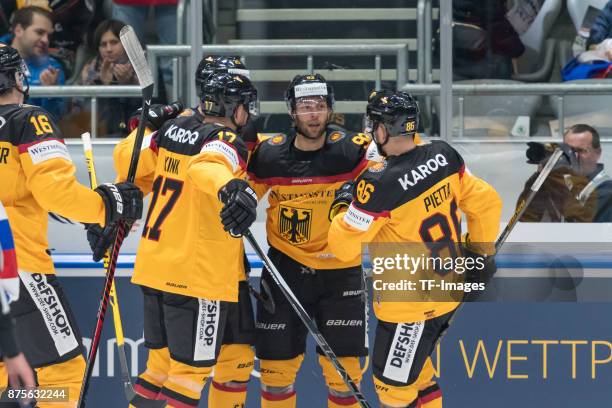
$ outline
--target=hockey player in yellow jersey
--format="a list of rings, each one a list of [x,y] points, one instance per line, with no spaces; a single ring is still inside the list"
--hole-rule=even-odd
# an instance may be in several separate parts
[[[461,241],[459,209],[466,215],[470,241],[476,243],[494,243],[498,232],[501,213],[501,199],[492,187],[466,170],[461,156],[447,143],[439,141],[417,146],[414,142],[419,116],[418,105],[409,94],[403,92],[381,91],[371,95],[367,109],[367,117],[378,151],[385,159],[365,172],[352,184],[346,184],[337,191],[331,213],[334,217],[329,232],[329,246],[338,259],[350,260],[360,255],[362,243],[379,242],[392,243],[447,242],[452,243]],[[433,367],[429,356],[459,303],[455,302],[392,302],[374,301],[373,308],[378,319],[372,363],[376,390],[383,407],[442,407],[441,391],[433,379]],[[480,245],[475,253],[473,248],[465,248],[465,256],[482,257],[493,254],[493,245]],[[484,263],[487,275],[495,269],[490,256]],[[415,344],[408,350],[404,344]],[[444,194],[435,193],[442,188]]]
[[[248,120],[250,112],[256,110],[257,94],[249,79],[239,74],[220,73],[211,75],[202,85],[199,108],[186,110],[177,118],[166,122],[158,131],[147,136],[141,150],[141,160],[135,182],[152,196],[137,254],[132,282],[141,286],[144,294],[145,347],[150,348],[146,371],[137,379],[136,390],[149,398],[166,399],[171,407],[197,407],[203,387],[215,366],[242,359],[242,364],[226,372],[231,381],[215,378],[216,386],[228,391],[221,399],[209,405],[221,408],[243,407],[246,396],[246,384],[253,366],[254,355],[247,337],[253,333],[244,332],[242,324],[250,316],[237,309],[239,294],[245,293],[239,282],[244,279],[243,246],[240,236],[255,219],[257,198],[245,179],[247,148],[236,132]],[[126,178],[129,161],[129,154],[135,138],[132,134],[115,148],[115,162],[120,179]]]
[[[0,178],[1,182],[0,199],[5,208],[13,230],[21,284],[20,297],[11,307],[11,313],[16,321],[16,330],[20,345],[31,366],[36,369],[38,385],[48,387],[69,387],[69,402],[59,403],[38,402],[38,407],[74,407],[78,398],[85,367],[82,340],[66,298],[55,275],[47,240],[47,220],[49,211],[80,222],[110,225],[121,219],[134,220],[140,218],[142,211],[142,194],[133,184],[127,183],[101,185],[94,191],[78,183],[74,167],[60,131],[49,114],[41,108],[23,104],[28,91],[23,62],[17,51],[11,47],[0,44]],[[2,387],[6,386],[6,377],[2,377]]]
[[[310,315],[315,318],[320,330],[354,381],[358,383],[362,376],[359,357],[367,356],[366,315],[360,259],[358,255],[350,259],[339,260],[332,255],[327,244],[327,233],[330,223],[328,212],[336,187],[360,174],[367,166],[366,153],[370,138],[366,135],[328,126],[332,112],[334,98],[332,88],[320,74],[295,76],[286,93],[286,100],[295,128],[288,134],[273,137],[259,144],[251,156],[248,169],[250,180],[259,197],[269,191],[269,205],[266,224],[267,236],[270,245],[269,256]],[[295,379],[304,357],[307,330],[264,268],[262,273],[262,282],[268,282],[277,308],[273,314],[258,301],[256,355],[260,359],[262,396],[261,403],[263,408],[288,408],[296,406]],[[328,388],[328,407],[358,407],[357,403],[329,361],[320,354],[319,359]]]

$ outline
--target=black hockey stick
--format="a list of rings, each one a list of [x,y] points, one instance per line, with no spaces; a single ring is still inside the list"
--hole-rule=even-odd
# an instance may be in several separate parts
[[[362,408],[371,408],[366,399],[339,361],[333,350],[320,332],[315,323],[309,316],[284,279],[268,256],[261,248],[250,231],[248,229],[244,234],[244,236],[261,259],[275,282],[278,286],[315,340],[315,341],[325,355],[331,362]]]
[[[118,355],[120,362],[121,377],[124,384],[124,390],[126,398],[129,402],[133,402],[137,394],[134,388],[131,378],[125,350],[125,343],[119,305],[115,282],[113,280],[110,293],[110,302],[112,309]],[[94,160],[93,149],[89,132],[81,134],[81,137],[90,181],[90,185],[92,189],[96,188],[98,184]],[[166,404],[164,400],[148,400],[146,406],[163,408]],[[107,250],[104,257],[104,267],[107,268],[110,261],[110,251]],[[147,400],[146,396],[141,398]]]
[[[498,252],[520,219],[550,173],[561,157],[564,153],[562,149],[556,148],[536,179],[531,186],[528,196],[520,202],[516,209],[514,214],[498,238],[495,244],[495,251]]]
[[[145,59],[144,52],[131,26],[125,26],[120,33],[120,39],[136,74],[142,91],[142,108],[140,120],[135,139],[127,178],[128,182],[134,182],[145,128],[145,115],[149,108],[153,92],[153,77]],[[115,241],[111,251],[110,260],[106,273],[106,279],[98,311],[96,324],[89,353],[77,408],[85,407],[85,401],[100,341],[105,316],[109,301],[119,251],[125,237],[131,228],[130,224],[122,220],[118,222]]]

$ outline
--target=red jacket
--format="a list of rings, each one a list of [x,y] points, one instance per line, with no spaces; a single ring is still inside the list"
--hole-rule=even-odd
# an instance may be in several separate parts
[[[148,6],[169,5],[177,5],[178,0],[113,0],[114,3],[122,5],[141,6]]]

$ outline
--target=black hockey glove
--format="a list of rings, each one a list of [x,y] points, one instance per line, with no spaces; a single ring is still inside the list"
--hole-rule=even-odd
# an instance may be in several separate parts
[[[353,200],[353,195],[355,182],[352,180],[344,183],[340,188],[335,191],[334,201],[333,201],[328,214],[329,220],[332,221],[335,216],[342,210],[346,208],[350,205]]]
[[[220,214],[224,230],[229,232],[234,237],[241,237],[248,229],[256,219],[256,212],[258,200],[256,194],[246,181],[239,179],[232,179],[218,191],[219,200],[224,204]]]
[[[469,245],[463,246],[463,256],[466,260],[471,259],[468,265],[473,265],[473,267],[467,269],[465,273],[465,282],[478,284],[481,283],[486,287],[497,270],[494,255],[483,255],[473,250]],[[469,292],[466,292],[463,301],[474,301],[485,291],[473,290]]]
[[[112,224],[103,228],[98,224],[86,224],[87,238],[89,244],[92,251],[93,259],[96,262],[100,261],[105,254],[106,250],[110,248],[114,243],[117,228],[116,224]]]
[[[154,104],[150,106],[146,116],[146,124],[149,129],[154,130],[158,130],[167,120],[172,119],[182,112],[184,108],[182,104],[178,101],[167,105],[161,104]],[[137,128],[139,123],[142,108],[139,108],[130,118],[128,121],[128,128],[130,132]]]
[[[101,195],[105,206],[105,226],[111,225],[121,219],[128,221],[134,221],[141,218],[143,209],[143,194],[139,188],[132,183],[125,182],[115,184],[107,183],[99,185],[94,191]]]

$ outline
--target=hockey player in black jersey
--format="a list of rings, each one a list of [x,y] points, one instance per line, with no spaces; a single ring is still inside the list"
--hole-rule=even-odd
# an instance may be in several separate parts
[[[359,383],[362,373],[359,357],[366,356],[368,351],[363,281],[359,256],[341,261],[332,255],[327,242],[327,234],[330,223],[328,212],[335,191],[342,183],[359,175],[367,166],[365,155],[370,139],[367,135],[328,127],[334,101],[333,89],[320,74],[295,76],[286,92],[286,102],[295,127],[286,134],[273,137],[260,143],[252,155],[248,167],[249,178],[259,197],[270,191],[266,227],[270,246],[269,255],[299,300],[317,323],[321,332],[335,352],[353,380]],[[293,408],[296,403],[294,382],[304,356],[307,331],[282,294],[272,281],[268,271],[262,271],[262,282],[269,282],[276,305],[275,313],[270,313],[258,301],[256,354],[260,360],[262,395],[261,403],[263,408]],[[357,403],[329,361],[321,354],[319,358],[328,388],[328,407],[358,407]]]
[[[487,183],[471,174],[465,167],[462,157],[446,142],[440,141],[419,145],[414,143],[419,117],[418,106],[413,98],[405,92],[381,91],[372,94],[367,107],[367,119],[379,152],[385,159],[362,174],[354,183],[354,190],[349,183],[338,190],[332,208],[336,210],[329,232],[329,246],[339,259],[350,260],[361,253],[363,243],[425,243],[453,247],[461,240],[461,210],[467,218],[468,232],[473,246],[464,250],[464,255],[474,259],[493,254],[501,216],[501,201],[495,190]],[[381,300],[377,294],[373,309],[378,319],[372,362],[376,390],[383,408],[410,407],[440,408],[442,404],[441,392],[433,378],[433,366],[429,357],[459,303],[437,299],[419,301]],[[493,265],[489,260],[482,260],[486,274],[491,274]]]

